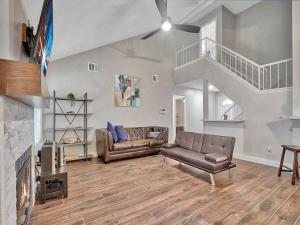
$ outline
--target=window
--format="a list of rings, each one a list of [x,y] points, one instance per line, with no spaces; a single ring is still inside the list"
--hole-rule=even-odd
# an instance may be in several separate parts
[[[34,131],[35,145],[39,144],[42,140],[42,109],[40,108],[35,108],[34,111]]]

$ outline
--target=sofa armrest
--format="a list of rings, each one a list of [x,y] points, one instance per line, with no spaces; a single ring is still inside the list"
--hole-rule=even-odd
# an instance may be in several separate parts
[[[112,148],[113,142],[111,133],[105,129],[96,129],[95,134],[96,132],[96,148],[98,156],[98,157],[102,157],[104,160],[106,162],[109,156],[109,151],[113,149]]]
[[[153,127],[153,131],[158,132],[162,132],[163,136],[164,143],[168,143],[168,141],[169,129],[166,127]]]
[[[215,153],[211,153],[205,154],[205,160],[213,163],[218,163],[228,160],[228,157],[224,154],[219,153],[217,152],[213,152]]]
[[[167,143],[165,144],[161,147],[169,149],[172,148],[179,146],[178,145],[174,143]]]

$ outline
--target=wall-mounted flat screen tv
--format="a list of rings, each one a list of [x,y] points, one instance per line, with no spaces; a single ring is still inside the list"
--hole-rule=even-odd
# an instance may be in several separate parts
[[[34,48],[33,48],[31,56],[35,62],[41,65],[41,70],[43,75],[46,76],[47,69],[49,62],[52,48],[53,40],[53,0],[44,0],[43,8],[42,10],[40,19],[39,24],[36,35],[36,43]]]

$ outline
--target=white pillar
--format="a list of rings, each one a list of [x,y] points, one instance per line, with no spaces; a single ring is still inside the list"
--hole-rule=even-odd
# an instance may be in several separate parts
[[[9,33],[10,35],[9,22],[9,0],[0,0],[0,43],[0,58],[5,59],[10,59],[10,54]]]
[[[292,33],[293,40],[292,44],[293,52],[293,116],[295,117],[299,117],[300,115],[300,1],[293,1],[292,4],[292,21],[293,35]]]
[[[206,125],[205,121],[208,120],[209,120],[209,90],[208,88],[209,84],[208,80],[203,80],[203,130],[205,134],[206,130]]]
[[[203,118],[204,120],[208,120],[209,118],[209,101],[208,103],[209,94],[208,85],[209,85],[207,80],[204,80],[203,83]]]

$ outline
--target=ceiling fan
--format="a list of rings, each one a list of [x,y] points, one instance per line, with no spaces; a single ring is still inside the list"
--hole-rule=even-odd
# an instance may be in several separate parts
[[[168,17],[167,12],[167,0],[155,0],[157,7],[162,19],[161,26],[160,28],[153,31],[147,34],[140,39],[144,40],[147,39],[157,33],[162,30],[167,31],[168,31],[171,29],[179,30],[181,31],[193,33],[199,33],[201,27],[192,25],[184,24],[172,24],[172,21],[170,17]]]

